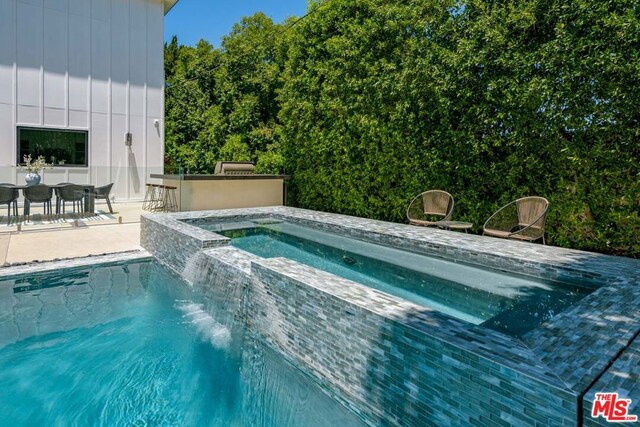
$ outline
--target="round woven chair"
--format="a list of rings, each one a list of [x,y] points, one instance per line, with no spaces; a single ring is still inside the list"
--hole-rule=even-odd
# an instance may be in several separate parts
[[[436,226],[438,221],[445,221],[450,220],[454,206],[454,199],[448,192],[440,190],[430,190],[420,194],[413,199],[408,206],[406,214],[410,224],[422,226]]]
[[[549,203],[544,197],[531,196],[518,199],[504,206],[491,216],[486,222],[483,227],[483,235],[511,239],[533,242],[541,239],[543,244],[546,244],[544,235],[545,231],[545,226]]]

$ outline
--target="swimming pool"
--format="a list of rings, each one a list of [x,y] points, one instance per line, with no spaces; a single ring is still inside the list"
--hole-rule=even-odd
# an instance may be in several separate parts
[[[128,425],[243,426],[361,426],[361,421],[337,402],[331,399],[304,373],[286,362],[243,327],[236,324],[223,324],[201,294],[153,262],[143,261],[0,278],[0,361],[0,411],[3,425]]]
[[[473,324],[482,325],[517,337],[531,330],[592,292],[594,288],[567,283],[546,281],[427,256],[350,238],[285,221],[262,218],[250,221],[205,224],[200,226],[232,239],[231,245],[264,258],[283,257],[326,271],[381,291],[438,311]]]

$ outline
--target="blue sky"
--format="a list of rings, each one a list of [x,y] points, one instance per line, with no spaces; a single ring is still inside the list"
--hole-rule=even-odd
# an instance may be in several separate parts
[[[169,41],[173,35],[177,35],[180,44],[194,45],[203,38],[218,47],[221,37],[229,33],[234,23],[238,22],[241,17],[254,14],[256,12],[263,12],[277,23],[292,15],[303,16],[306,10],[306,0],[180,0],[165,18],[165,41]]]

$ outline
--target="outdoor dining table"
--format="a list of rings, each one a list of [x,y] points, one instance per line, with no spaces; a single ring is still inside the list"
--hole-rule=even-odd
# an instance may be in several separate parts
[[[85,194],[83,206],[83,212],[93,214],[95,211],[95,195],[94,193],[95,185],[75,184],[83,187]],[[56,189],[64,186],[69,184],[55,184],[53,185],[45,184],[49,187]],[[27,185],[15,185],[12,187],[22,190],[28,187]]]

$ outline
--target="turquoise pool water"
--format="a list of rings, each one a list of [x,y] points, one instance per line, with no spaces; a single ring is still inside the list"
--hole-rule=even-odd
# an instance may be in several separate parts
[[[327,396],[316,384],[248,334],[234,326],[219,323],[204,304],[202,296],[155,264],[146,262],[77,270],[0,280],[0,424],[8,426],[72,425],[91,426],[167,425],[172,426],[358,426],[362,423],[350,412]]]
[[[515,336],[519,336],[534,328],[590,293],[593,288],[572,284],[542,281],[531,278],[454,262],[353,239],[288,222],[270,223],[266,220],[251,222],[203,225],[203,227],[231,238],[231,245],[265,258],[285,257],[334,274],[474,324],[481,325]]]

